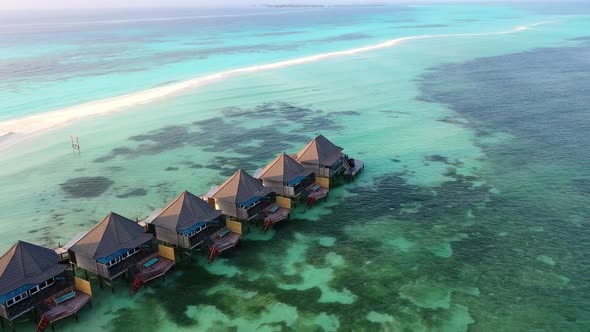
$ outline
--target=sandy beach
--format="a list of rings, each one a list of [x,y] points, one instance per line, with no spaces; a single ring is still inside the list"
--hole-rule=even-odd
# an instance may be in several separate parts
[[[0,122],[0,150],[5,150],[23,141],[51,130],[71,123],[75,121],[95,116],[103,115],[124,110],[136,105],[149,103],[176,95],[183,92],[236,76],[251,73],[266,71],[344,56],[350,56],[396,46],[404,42],[423,39],[478,36],[509,34],[524,31],[532,27],[556,22],[540,22],[527,25],[518,26],[511,30],[496,32],[455,34],[423,35],[398,38],[372,45],[346,50],[325,53],[261,65],[257,65],[224,71],[188,80],[113,98],[104,99],[48,112]],[[12,132],[11,139],[6,136]]]

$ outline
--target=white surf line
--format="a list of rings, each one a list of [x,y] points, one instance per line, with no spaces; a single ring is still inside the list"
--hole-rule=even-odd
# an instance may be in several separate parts
[[[546,21],[517,27],[511,30],[496,32],[453,34],[426,35],[397,38],[373,45],[345,50],[325,53],[261,65],[257,65],[228,70],[184,81],[121,96],[77,105],[57,110],[5,121],[0,121],[0,138],[7,133],[13,133],[10,138],[0,140],[0,151],[27,139],[84,118],[108,114],[127,109],[133,106],[149,103],[167,98],[187,90],[196,88],[236,76],[251,73],[266,71],[339,57],[359,54],[392,47],[407,41],[436,38],[496,35],[509,34],[527,30],[533,27],[546,24],[555,23],[557,21]]]

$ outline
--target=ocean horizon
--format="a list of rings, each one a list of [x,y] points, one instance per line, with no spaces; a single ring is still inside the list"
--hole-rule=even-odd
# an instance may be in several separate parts
[[[288,219],[266,232],[253,225],[238,247],[208,263],[205,250],[178,262],[166,276],[130,297],[126,280],[115,280],[115,294],[92,278],[93,308],[80,311],[79,322],[69,318],[55,324],[58,331],[122,331],[300,330],[305,331],[585,331],[590,329],[589,271],[590,173],[590,84],[590,6],[581,2],[558,3],[513,3],[295,7],[250,6],[218,8],[115,9],[0,12],[0,231],[0,251],[7,251],[18,239],[54,249],[80,235],[113,211],[132,220],[142,220],[164,206],[185,189],[200,197],[241,169],[253,174],[281,153],[294,154],[320,133],[367,167],[355,180],[330,188],[329,198],[310,209],[298,206]],[[17,330],[35,330],[32,321],[18,321]],[[80,150],[72,148],[71,136],[79,138]]]

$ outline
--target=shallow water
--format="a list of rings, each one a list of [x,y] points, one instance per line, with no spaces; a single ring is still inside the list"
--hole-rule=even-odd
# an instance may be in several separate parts
[[[317,133],[325,135],[368,166],[356,182],[334,189],[328,201],[309,211],[297,210],[293,219],[264,235],[255,227],[236,251],[208,265],[204,256],[181,262],[164,282],[157,281],[130,299],[121,280],[116,295],[95,286],[95,305],[81,314],[81,322],[91,330],[281,330],[437,330],[441,331],[586,330],[590,327],[588,239],[587,223],[590,219],[588,155],[588,87],[590,43],[583,37],[590,24],[587,16],[527,8],[456,6],[389,11],[377,16],[359,13],[359,27],[414,26],[392,29],[392,36],[433,33],[429,29],[455,33],[504,31],[519,25],[550,20],[559,22],[508,35],[475,36],[415,41],[378,51],[232,78],[180,96],[116,114],[85,120],[51,132],[2,155],[1,248],[6,248],[18,238],[50,246],[62,243],[92,225],[112,210],[131,218],[144,217],[185,189],[202,194],[240,167],[252,172],[282,151],[295,152]],[[82,152],[72,153],[67,139],[72,132],[80,136]],[[58,325],[61,330],[77,330],[81,326],[70,319]]]

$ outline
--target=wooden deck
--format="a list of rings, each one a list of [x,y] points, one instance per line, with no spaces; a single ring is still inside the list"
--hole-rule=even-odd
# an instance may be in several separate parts
[[[279,207],[276,211],[272,212],[269,211],[268,207],[264,212],[266,216],[264,219],[265,221],[269,221],[273,224],[283,220],[287,219],[290,213],[289,209],[283,207]]]
[[[49,310],[44,313],[49,322],[52,323],[70,316],[75,315],[88,303],[92,300],[92,297],[82,292],[76,291],[76,295],[72,298],[53,306],[49,306]]]
[[[174,264],[173,261],[160,256],[155,256],[159,260],[152,265],[146,268],[143,264],[144,264],[154,257],[153,256],[145,259],[138,264],[139,272],[137,275],[145,282],[155,279],[162,276],[170,270]]]
[[[312,188],[318,184],[313,184],[307,188],[308,193],[308,199],[311,198],[315,198],[313,199],[318,200],[327,196],[329,192],[329,188],[324,187],[320,187],[314,190]]]
[[[345,176],[354,177],[364,169],[364,163],[360,160],[355,159],[354,162],[354,167],[348,169],[343,173]]]
[[[211,236],[211,240],[213,241],[215,246],[220,253],[224,251],[232,248],[236,246],[239,241],[241,237],[239,233],[230,232],[224,236],[220,238],[219,235],[225,228],[216,232]]]

